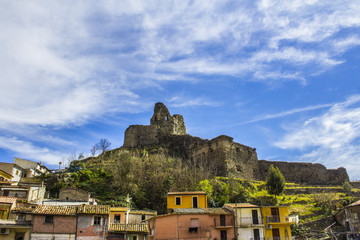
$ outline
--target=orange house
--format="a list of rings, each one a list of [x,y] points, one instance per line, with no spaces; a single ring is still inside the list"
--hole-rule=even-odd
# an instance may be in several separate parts
[[[234,229],[234,219],[233,214],[229,210],[222,208],[195,208],[183,209],[175,208],[172,213],[154,217],[148,220],[150,231],[149,240],[178,240],[193,239],[206,240],[210,239],[225,240],[230,240],[235,238]]]
[[[168,211],[175,208],[207,208],[207,196],[205,192],[169,192],[167,196],[167,207]]]

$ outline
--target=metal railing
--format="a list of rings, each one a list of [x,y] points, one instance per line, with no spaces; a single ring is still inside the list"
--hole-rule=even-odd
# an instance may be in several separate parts
[[[259,225],[263,224],[263,219],[260,217],[256,218],[248,217],[241,217],[240,220],[239,225],[242,226],[244,226]]]
[[[296,217],[290,216],[292,217],[286,216],[282,216],[274,215],[272,216],[267,216],[266,219],[267,223],[295,223],[296,221]]]

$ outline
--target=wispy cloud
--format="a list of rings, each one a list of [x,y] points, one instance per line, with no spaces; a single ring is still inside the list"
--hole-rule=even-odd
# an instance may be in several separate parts
[[[353,177],[360,178],[360,176],[357,172],[360,170],[358,160],[360,145],[360,95],[355,95],[342,102],[334,104],[327,112],[317,117],[311,118],[299,125],[287,127],[287,133],[274,145],[283,149],[299,149],[305,152],[300,158],[301,160],[308,161],[326,163],[327,166],[332,167],[346,166],[351,172]]]
[[[245,124],[257,122],[272,119],[279,118],[294,114],[302,112],[310,111],[319,109],[323,108],[327,108],[333,105],[334,104],[321,104],[323,105],[319,105],[309,106],[301,108],[293,109],[286,111],[285,111],[278,113],[272,114],[268,114],[261,116],[255,118],[251,120],[242,122],[238,124]]]
[[[356,34],[339,41],[337,35],[345,28],[358,28],[360,24],[360,4],[357,0],[344,2],[332,1],[280,1],[276,2],[266,0],[244,3],[217,1],[171,1],[167,2],[153,1],[108,1],[104,2],[70,1],[59,2],[40,0],[36,1],[1,1],[0,6],[0,70],[2,74],[0,82],[0,130],[8,132],[17,126],[28,128],[39,126],[56,126],[65,128],[72,125],[81,125],[112,112],[136,112],[150,102],[158,100],[147,94],[148,90],[164,88],[164,82],[194,82],[206,84],[208,75],[221,75],[239,81],[256,81],[271,84],[278,82],[296,81],[306,85],[308,76],[320,71],[325,71],[345,61],[339,57],[346,51],[360,44]],[[221,104],[209,98],[189,96],[190,100],[176,99],[176,93],[171,93],[174,98],[170,104],[175,107],[194,106],[217,106]],[[20,142],[23,136],[13,131]],[[267,119],[281,116],[263,116]],[[32,148],[43,149],[33,145]]]
[[[171,107],[185,107],[202,106],[206,106],[217,107],[221,105],[221,104],[222,103],[213,101],[205,97],[199,97],[195,98],[187,97],[181,97],[177,96],[170,99],[169,102]]]
[[[33,145],[32,143],[20,140],[14,137],[10,138],[4,137],[0,137],[0,147],[4,149],[9,150],[15,153],[17,157],[21,157],[30,158],[37,161],[41,161],[47,164],[54,165],[58,164],[59,161],[63,161],[67,157],[64,153],[51,150],[45,147],[38,147]]]

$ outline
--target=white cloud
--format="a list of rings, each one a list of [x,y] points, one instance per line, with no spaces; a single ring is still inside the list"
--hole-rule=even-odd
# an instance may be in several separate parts
[[[23,129],[38,126],[58,126],[65,127],[71,124],[79,125],[110,112],[122,111],[131,112],[138,111],[155,99],[146,99],[146,89],[157,88],[161,89],[163,81],[201,82],[196,76],[216,74],[234,77],[246,81],[261,81],[269,84],[296,80],[305,85],[307,76],[342,63],[338,55],[360,44],[356,34],[339,41],[337,35],[343,28],[356,28],[360,26],[360,3],[356,1],[289,1],[262,1],[245,3],[215,1],[173,1],[169,2],[151,1],[108,1],[104,2],[72,1],[52,2],[44,0],[32,1],[1,1],[0,6],[0,70],[2,74],[0,81],[0,130],[8,132],[20,125]],[[172,105],[179,107],[184,106],[217,105],[213,99],[188,97],[191,100],[173,100]],[[24,137],[13,130],[14,136]]]
[[[33,145],[32,143],[20,140],[14,137],[10,138],[0,136],[0,147],[15,152],[17,157],[27,158],[32,159],[36,161],[41,161],[48,164],[53,165],[55,165],[59,163],[59,161],[63,161],[63,159],[67,157],[64,153],[53,151],[45,147],[38,147]]]
[[[213,101],[205,97],[199,97],[195,98],[187,97],[180,97],[178,96],[171,98],[169,101],[171,107],[185,107],[202,106],[206,106],[217,107],[221,105],[221,104],[222,103]]]
[[[311,118],[299,125],[288,127],[287,132],[284,137],[274,144],[281,149],[298,149],[302,150],[306,153],[300,158],[304,161],[308,161],[324,163],[329,167],[334,167],[345,166],[353,174],[352,177],[360,178],[360,174],[355,172],[360,170],[358,160],[360,145],[360,95],[354,95],[343,102],[335,104],[325,113],[317,117]]]

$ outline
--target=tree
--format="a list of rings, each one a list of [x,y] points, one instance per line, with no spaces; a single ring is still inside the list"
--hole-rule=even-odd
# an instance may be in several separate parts
[[[283,192],[285,188],[285,179],[283,175],[280,170],[272,165],[270,165],[269,172],[269,173],[266,179],[266,186],[270,194],[274,194],[275,196],[275,197]]]
[[[344,191],[348,194],[351,194],[352,190],[352,188],[349,182],[347,181],[345,181],[342,186]]]
[[[102,151],[100,152],[103,153],[107,151],[111,144],[107,139],[102,139],[93,147],[97,147],[95,148]]]

